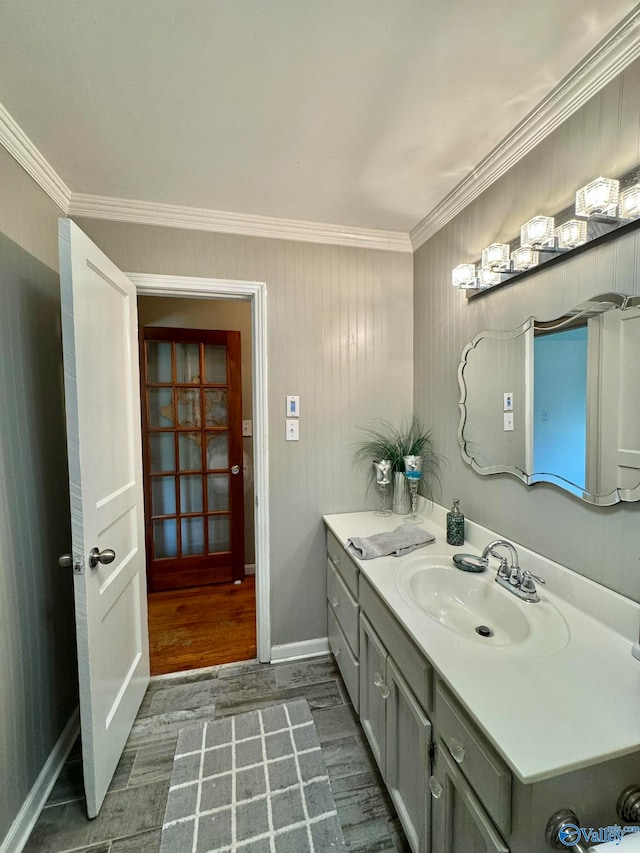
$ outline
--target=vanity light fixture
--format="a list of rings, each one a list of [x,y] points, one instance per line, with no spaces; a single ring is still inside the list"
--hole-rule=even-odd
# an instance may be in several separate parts
[[[511,252],[511,259],[514,272],[523,271],[531,268],[539,263],[540,254],[538,250],[533,249],[529,247],[522,247]]]
[[[460,289],[481,291],[503,283],[551,260],[559,255],[564,254],[595,241],[624,226],[632,227],[634,221],[640,221],[640,165],[615,179],[600,176],[576,191],[574,219],[565,219],[572,214],[566,208],[556,215],[565,222],[556,227],[553,216],[537,215],[521,226],[519,247],[516,237],[508,243],[492,243],[483,249],[481,258],[474,263],[463,263],[452,269],[452,285]]]
[[[554,225],[555,227],[554,218],[552,217],[538,215],[527,222],[521,227],[521,247],[526,248],[534,248],[538,249],[548,247],[553,248],[555,244]]]
[[[630,186],[620,193],[619,202],[619,214],[622,219],[633,219],[640,218],[640,182]]]
[[[555,231],[558,242],[558,247],[565,249],[572,249],[587,242],[588,236],[586,220],[571,219],[559,226]]]
[[[452,271],[452,286],[462,289],[478,288],[478,281],[476,275],[476,268],[475,264],[464,263],[455,267]]]
[[[481,267],[486,270],[497,271],[508,271],[510,267],[509,258],[509,245],[502,243],[494,243],[483,249],[481,259]]]
[[[481,289],[486,289],[500,283],[505,280],[505,272],[497,271],[481,267],[479,270],[478,281],[477,287]]]
[[[616,218],[619,195],[620,181],[600,176],[577,191],[576,196],[575,210],[576,216],[588,218],[597,217]]]

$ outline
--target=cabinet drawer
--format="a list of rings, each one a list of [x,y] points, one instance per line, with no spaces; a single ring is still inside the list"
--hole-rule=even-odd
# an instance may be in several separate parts
[[[428,712],[432,711],[433,671],[431,666],[397,622],[365,577],[360,577],[360,608],[366,615],[412,691],[423,708]]]
[[[358,580],[359,570],[344,548],[331,531],[327,530],[327,549],[329,557],[338,571],[348,588],[354,597],[358,598]]]
[[[333,653],[355,711],[359,713],[359,674],[360,666],[358,661],[354,656],[348,643],[339,625],[330,605],[328,605],[328,636],[330,648]]]
[[[464,775],[498,827],[508,836],[511,822],[511,774],[507,766],[478,730],[469,720],[466,714],[439,681],[436,687],[435,702],[436,725],[440,736]]]
[[[346,585],[337,572],[332,562],[327,560],[327,596],[339,624],[356,658],[359,656],[359,605],[348,590]]]

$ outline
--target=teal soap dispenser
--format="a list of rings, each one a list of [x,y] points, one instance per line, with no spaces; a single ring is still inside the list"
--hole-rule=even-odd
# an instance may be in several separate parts
[[[459,507],[459,499],[454,499],[452,509],[447,513],[446,522],[446,536],[448,545],[460,546],[464,544],[464,532],[465,518]]]

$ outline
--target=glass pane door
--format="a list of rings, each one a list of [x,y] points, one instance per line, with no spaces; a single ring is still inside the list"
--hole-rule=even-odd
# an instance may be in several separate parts
[[[239,333],[147,328],[143,332],[144,405],[145,417],[144,446],[147,504],[147,545],[150,550],[150,579],[152,589],[154,571],[163,589],[166,583],[179,583],[178,575],[183,572],[186,586],[210,582],[213,563],[230,563],[238,524],[232,516],[242,511],[242,491],[238,497],[237,469],[241,469],[241,426],[239,354]],[[233,347],[229,347],[228,335],[237,336]]]

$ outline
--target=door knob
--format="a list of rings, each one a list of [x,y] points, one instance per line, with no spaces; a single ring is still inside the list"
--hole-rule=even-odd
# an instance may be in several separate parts
[[[101,551],[95,546],[89,553],[89,566],[92,568],[96,568],[98,564],[109,564],[113,562],[116,555],[114,550],[110,549],[105,549]]]
[[[236,475],[240,473],[240,466],[238,465],[235,465],[231,466],[231,473],[234,475]]]
[[[68,568],[73,565],[73,556],[69,553],[65,553],[60,556],[58,560],[59,567]]]

